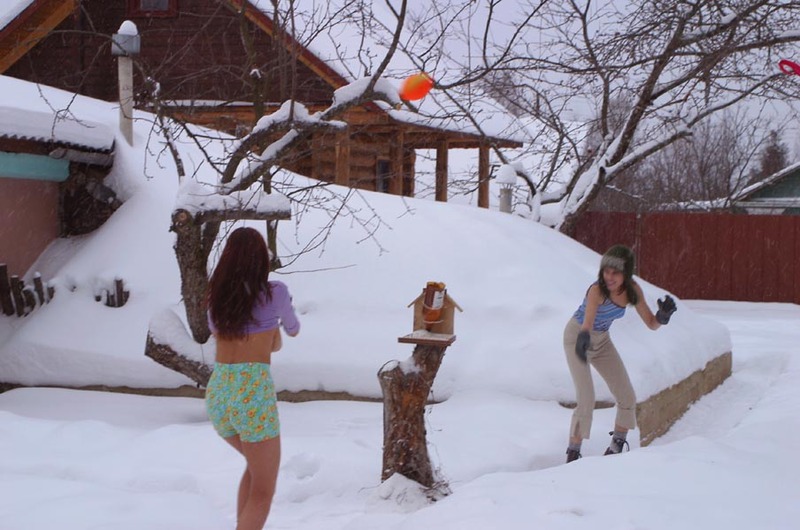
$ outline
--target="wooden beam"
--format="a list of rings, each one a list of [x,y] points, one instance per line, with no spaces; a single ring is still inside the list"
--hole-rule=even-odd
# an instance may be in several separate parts
[[[437,145],[435,180],[435,200],[441,202],[447,202],[448,174],[448,144],[446,139],[441,139]]]
[[[415,150],[406,145],[404,150],[403,163],[403,186],[402,195],[412,197],[414,196],[415,188],[415,172],[416,154]]]
[[[489,179],[490,175],[489,154],[489,146],[484,144],[479,147],[478,189],[478,207],[483,208],[489,208]]]
[[[315,133],[310,139],[311,147],[310,157],[311,159],[311,172],[310,177],[319,180],[324,180],[322,173],[322,164],[323,160],[321,135]]]
[[[27,8],[33,10],[28,19],[23,21],[20,26],[13,28],[9,35],[4,35],[9,41],[11,48],[5,50],[0,60],[0,74],[7,70],[36,45],[70,15],[74,12],[77,6],[76,0],[58,0],[45,3],[33,4]],[[26,16],[24,12],[17,16]]]
[[[345,186],[350,186],[350,169],[351,165],[350,156],[351,152],[350,137],[348,129],[337,134],[335,146],[335,183]]]
[[[390,153],[391,173],[389,190],[392,195],[401,195],[403,190],[403,180],[404,176],[403,169],[404,137],[403,131],[399,130],[390,143]]]

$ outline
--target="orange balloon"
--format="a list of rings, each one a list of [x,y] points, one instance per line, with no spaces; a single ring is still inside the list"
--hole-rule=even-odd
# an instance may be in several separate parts
[[[412,101],[422,99],[430,91],[434,84],[433,80],[427,73],[420,73],[409,76],[407,79],[405,79],[399,91],[400,98],[406,101]]]

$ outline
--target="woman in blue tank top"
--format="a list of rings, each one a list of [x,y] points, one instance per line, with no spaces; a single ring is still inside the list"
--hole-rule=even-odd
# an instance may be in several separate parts
[[[626,444],[627,431],[636,427],[636,397],[626,369],[607,331],[615,319],[623,318],[627,305],[633,305],[642,320],[650,329],[655,330],[668,323],[676,308],[674,300],[668,295],[662,300],[658,300],[659,308],[655,316],[646,303],[640,286],[634,281],[635,257],[631,249],[621,245],[614,245],[602,257],[597,281],[590,286],[581,304],[567,324],[564,331],[564,347],[568,365],[575,385],[577,405],[572,416],[567,453],[567,463],[582,457],[580,451],[582,440],[589,438],[595,401],[595,395],[590,366],[594,367],[607,384],[615,399],[617,408],[614,430],[610,433],[612,438],[605,455],[620,453]]]

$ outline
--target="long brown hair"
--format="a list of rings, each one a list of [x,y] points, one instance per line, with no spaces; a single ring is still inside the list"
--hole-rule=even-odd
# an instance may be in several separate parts
[[[245,326],[252,321],[252,309],[262,292],[269,301],[270,291],[268,282],[269,268],[269,256],[265,240],[257,230],[247,227],[240,227],[233,231],[229,236],[216,267],[209,280],[208,296],[207,301],[212,321],[217,329],[217,335],[225,339],[245,338]]]

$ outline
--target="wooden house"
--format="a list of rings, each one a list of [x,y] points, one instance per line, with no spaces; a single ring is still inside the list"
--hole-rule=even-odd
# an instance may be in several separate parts
[[[153,85],[145,81],[145,76],[158,82],[159,99],[174,116],[239,135],[247,133],[260,116],[271,113],[292,96],[313,112],[330,105],[334,91],[352,81],[282,29],[264,12],[245,0],[107,0],[100,2],[73,0],[34,0],[0,32],[0,73],[56,87],[108,101],[117,100],[116,62],[110,51],[111,37],[126,19],[135,23],[142,41],[134,90],[138,95],[137,108],[147,108]],[[408,196],[414,196],[416,149],[430,149],[436,152],[436,200],[447,201],[448,157],[451,149],[479,149],[478,173],[475,177],[479,206],[489,207],[490,149],[521,147],[515,139],[488,136],[466,125],[456,128],[432,121],[406,120],[380,105],[371,104],[350,110],[343,118],[348,128],[340,133],[316,133],[283,163],[286,168],[303,175],[348,186]]]
[[[800,215],[800,162],[787,167],[760,181],[746,188],[732,200],[736,211],[751,214],[786,215]]]

